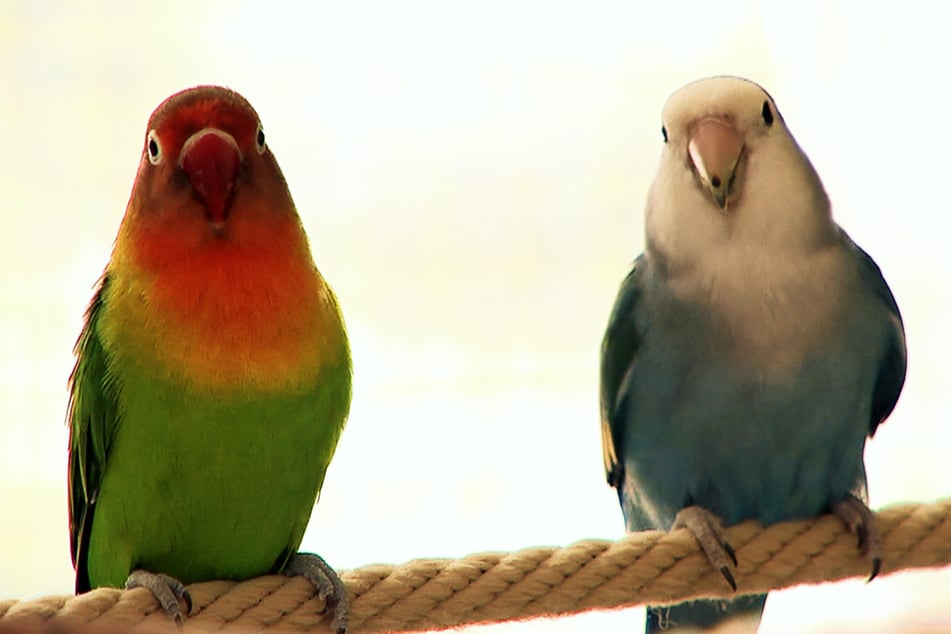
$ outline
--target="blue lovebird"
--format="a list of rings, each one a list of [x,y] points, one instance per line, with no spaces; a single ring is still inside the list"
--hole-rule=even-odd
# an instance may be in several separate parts
[[[735,553],[724,537],[723,526],[754,518],[765,524],[834,512],[856,536],[875,577],[881,562],[878,533],[868,507],[863,453],[865,442],[894,409],[905,379],[906,351],[903,326],[897,305],[875,262],[832,220],[829,201],[818,175],[790,133],[771,96],[758,85],[740,78],[714,77],[689,84],[670,96],[663,110],[663,150],[659,169],[648,196],[646,212],[646,247],[622,285],[602,344],[601,405],[603,452],[608,481],[617,491],[628,531],[687,528],[695,535],[710,561],[734,589]],[[766,599],[766,594],[648,608],[646,632],[685,627],[705,629],[739,617],[755,631]]]

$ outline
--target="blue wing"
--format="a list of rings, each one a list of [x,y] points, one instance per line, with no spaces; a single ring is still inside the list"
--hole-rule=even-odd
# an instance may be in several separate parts
[[[889,312],[893,326],[890,331],[885,353],[880,363],[873,393],[869,431],[869,436],[873,435],[878,427],[891,413],[896,405],[906,377],[907,353],[903,323],[896,301],[883,277],[879,268],[871,257],[842,231],[843,240],[847,249],[851,250],[859,260],[861,273],[866,285],[883,303]]]
[[[623,480],[623,460],[619,460],[620,429],[623,424],[625,389],[627,378],[637,354],[640,337],[634,316],[641,294],[647,263],[643,255],[636,259],[632,269],[623,282],[602,341],[601,352],[601,371],[600,394],[602,444],[604,464],[607,480],[612,487],[619,488]]]

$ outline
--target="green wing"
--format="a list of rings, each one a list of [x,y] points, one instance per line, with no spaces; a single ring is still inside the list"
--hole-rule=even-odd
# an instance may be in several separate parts
[[[108,377],[106,353],[98,336],[97,321],[103,310],[103,298],[109,280],[104,276],[86,312],[85,323],[74,350],[77,360],[69,380],[70,397],[67,417],[70,432],[68,470],[69,506],[69,521],[72,559],[76,574],[76,593],[90,590],[87,565],[88,543],[92,521],[109,447],[117,422],[117,409],[114,387]]]

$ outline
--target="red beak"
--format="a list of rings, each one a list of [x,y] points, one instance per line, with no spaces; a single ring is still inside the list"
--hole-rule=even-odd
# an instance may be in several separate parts
[[[234,187],[241,159],[241,154],[235,141],[230,134],[214,128],[206,128],[190,136],[183,145],[179,161],[196,193],[206,208],[210,220],[216,224],[224,222],[227,218],[230,205],[231,193]]]

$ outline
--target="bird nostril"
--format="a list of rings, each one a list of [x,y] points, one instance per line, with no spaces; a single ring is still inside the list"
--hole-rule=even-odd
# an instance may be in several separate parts
[[[719,188],[721,185],[721,181],[718,176],[714,175],[711,180],[711,183],[714,188]]]

